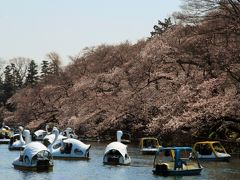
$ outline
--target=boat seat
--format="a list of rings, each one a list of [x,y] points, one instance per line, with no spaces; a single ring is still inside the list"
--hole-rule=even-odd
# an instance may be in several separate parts
[[[175,169],[183,169],[183,165],[185,165],[186,167],[187,163],[186,162],[180,159],[178,160],[180,161],[175,162]]]

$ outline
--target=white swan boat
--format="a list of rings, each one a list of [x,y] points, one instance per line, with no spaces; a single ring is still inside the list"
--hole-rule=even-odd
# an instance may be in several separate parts
[[[84,159],[88,160],[89,158],[89,152],[91,145],[84,144],[84,143],[76,139],[71,138],[67,138],[65,137],[60,135],[58,129],[55,127],[52,132],[54,135],[55,136],[54,139],[48,147],[49,150],[54,158],[69,159]],[[59,138],[60,137],[58,136],[63,137],[65,138]]]
[[[47,125],[46,124],[45,130],[39,129],[41,130],[38,130],[33,133],[33,138],[32,136],[33,141],[43,141],[44,137],[49,134],[48,130],[49,126]]]
[[[14,168],[21,170],[31,170],[36,171],[51,170],[53,166],[53,160],[52,156],[50,152],[42,143],[38,142],[32,142],[28,144],[27,144],[23,152],[17,159],[13,161],[12,166],[13,164]]]
[[[15,134],[10,140],[8,147],[9,150],[23,150],[25,145],[28,143],[32,142],[31,141],[30,131],[28,130],[23,130],[23,127],[20,126],[19,129],[19,134]],[[24,141],[23,136],[24,134],[25,139]]]
[[[67,128],[62,132],[60,134],[69,138],[72,138],[77,139],[78,137],[74,132],[72,129],[72,128],[69,127]]]
[[[103,158],[103,162],[104,164],[115,165],[130,165],[131,161],[131,159],[127,152],[127,145],[121,143],[122,131],[117,131],[117,142],[113,142],[108,145],[107,146],[105,150],[104,156]]]

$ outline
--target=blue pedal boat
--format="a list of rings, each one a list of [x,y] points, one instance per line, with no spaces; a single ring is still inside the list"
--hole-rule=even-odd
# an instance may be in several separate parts
[[[159,148],[159,149],[156,154],[154,160],[154,168],[153,173],[157,175],[166,176],[177,176],[196,175],[200,175],[201,172],[203,168],[199,163],[197,158],[194,154],[191,147],[168,147],[164,148]]]

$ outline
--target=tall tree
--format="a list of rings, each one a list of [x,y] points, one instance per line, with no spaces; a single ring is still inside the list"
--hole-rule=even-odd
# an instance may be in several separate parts
[[[29,85],[36,85],[37,82],[39,77],[38,76],[38,72],[37,67],[38,67],[35,62],[36,61],[32,60],[29,65],[28,70],[27,76],[26,79],[26,84]]]
[[[221,18],[222,19],[226,19],[231,23],[239,23],[240,17],[240,0],[181,0],[183,1],[182,10],[184,10],[180,13],[177,13],[176,16],[180,19],[184,21],[186,23],[193,23],[195,24],[207,19],[217,19]],[[214,14],[212,13],[215,12]]]
[[[48,54],[47,55],[47,56],[50,60],[51,62],[49,67],[50,71],[50,73],[54,75],[55,76],[59,76],[61,68],[60,70],[60,68],[61,62],[60,57],[56,52],[52,52]]]
[[[167,30],[173,25],[171,21],[171,20],[170,16],[169,18],[165,18],[165,19],[164,21],[160,21],[159,19],[158,24],[159,25],[154,25],[154,30],[155,31],[151,32],[151,36],[160,35],[162,34]]]
[[[11,64],[15,64],[14,65],[13,73],[16,81],[16,87],[19,88],[21,87],[24,80],[25,79],[26,79],[28,67],[29,63],[30,65],[31,60],[28,58],[20,57],[16,57],[18,58],[14,58],[9,60]]]
[[[4,80],[2,90],[2,99],[4,106],[6,103],[7,99],[11,97],[15,92],[14,83],[14,79],[12,73],[12,67],[9,65],[8,64],[5,68],[4,73]]]
[[[12,67],[13,66],[8,65],[5,67],[4,74],[4,84],[12,84],[13,82]]]
[[[17,69],[14,69],[13,71],[14,81],[15,79],[15,84],[14,84],[16,89],[20,89],[22,87],[23,83],[23,77],[22,77]]]
[[[3,87],[3,83],[2,76],[0,76],[0,107],[4,104],[5,96]]]
[[[227,72],[234,79],[240,82],[240,75],[239,77],[240,68],[234,64],[239,62],[240,46],[239,42],[240,28],[240,0],[183,0],[182,12],[175,14],[175,17],[179,19],[185,30],[190,28],[190,32],[181,37],[181,43],[178,48],[179,48],[181,52],[184,52],[181,56],[178,61],[183,68],[183,65],[192,65],[202,69],[204,78],[209,78],[216,77],[218,73]]]
[[[49,62],[45,60],[43,60],[41,64],[41,79],[46,79],[47,77],[50,73],[50,71]]]

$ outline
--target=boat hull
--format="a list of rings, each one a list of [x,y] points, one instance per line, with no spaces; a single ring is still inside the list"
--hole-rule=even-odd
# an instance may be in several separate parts
[[[202,170],[202,168],[198,168],[200,169],[186,170],[170,170],[160,171],[155,169],[154,171],[153,169],[153,173],[156,175],[165,176],[187,176],[200,175],[200,174]]]
[[[10,140],[11,139],[0,139],[0,144],[9,144]]]
[[[19,170],[28,171],[51,171],[53,168],[53,164],[45,164],[33,166],[26,165],[18,163],[13,163],[14,168]]]
[[[227,162],[230,161],[231,157],[224,157],[210,158],[206,158],[202,157],[197,159],[200,161],[223,161]]]
[[[123,157],[119,157],[111,156],[113,157],[109,156],[105,156],[103,160],[103,164],[108,165],[123,165],[127,166],[130,165],[131,161],[130,159],[124,160],[123,161]]]
[[[52,171],[53,170],[53,166],[45,167],[40,167],[42,168],[36,167],[29,167],[25,166],[13,165],[15,169],[21,170],[24,171]]]
[[[21,151],[25,148],[23,147],[11,147],[11,146],[7,148],[11,151]]]
[[[125,163],[113,162],[103,162],[104,165],[108,165],[117,166],[117,165],[128,166],[130,165],[130,161],[129,163]]]
[[[155,155],[158,149],[150,149],[146,148],[145,150],[144,148],[140,150],[143,155]]]
[[[64,160],[86,160],[86,161],[90,160],[90,157],[72,157],[68,156],[70,157],[64,156],[53,156],[53,159]]]

